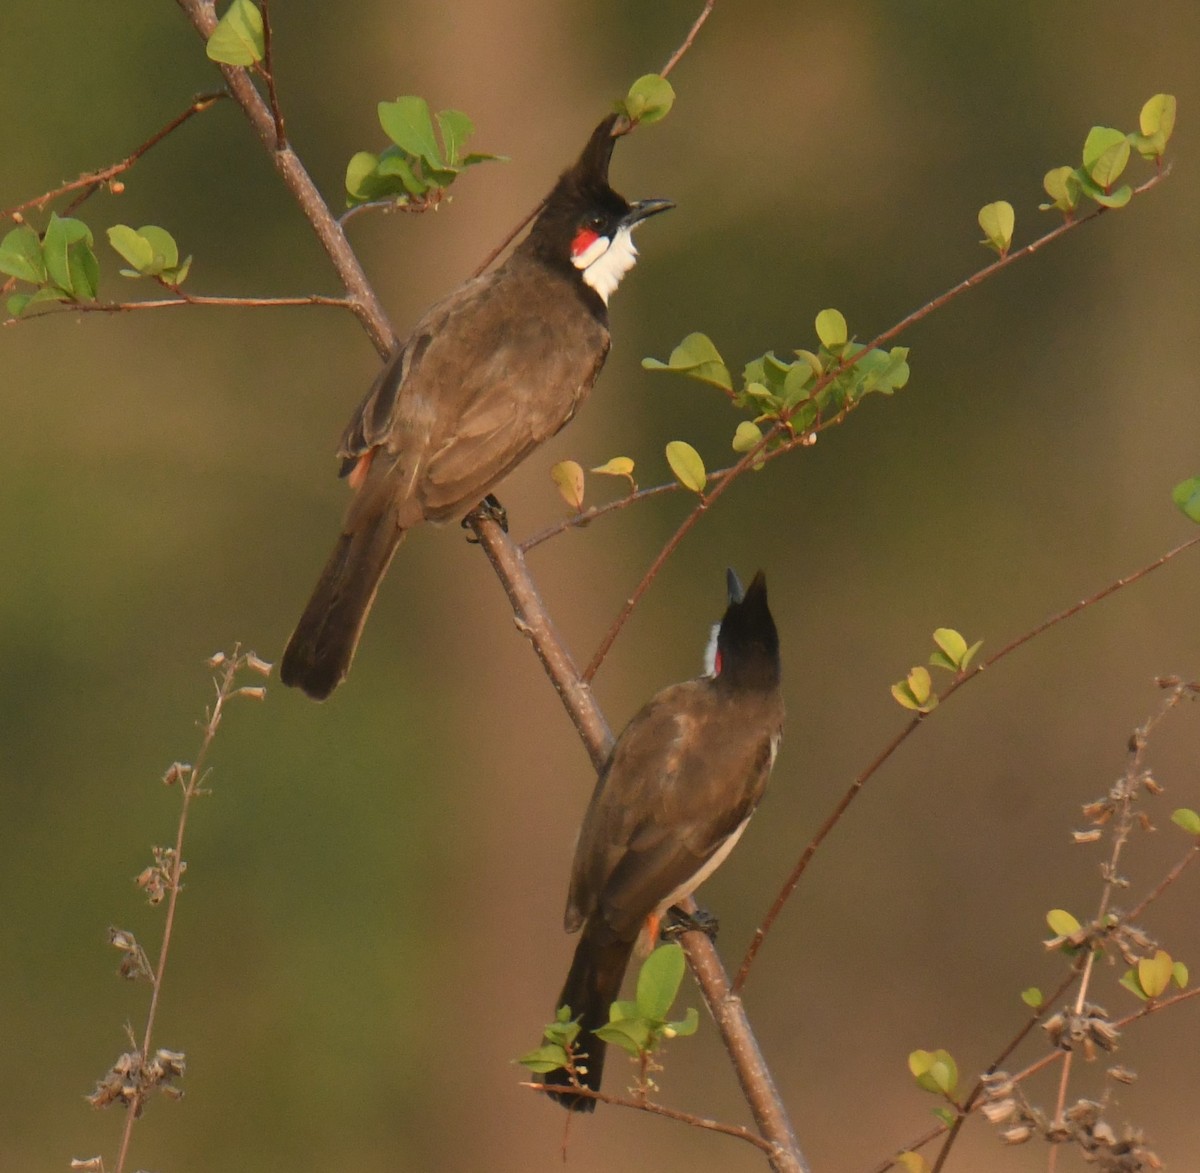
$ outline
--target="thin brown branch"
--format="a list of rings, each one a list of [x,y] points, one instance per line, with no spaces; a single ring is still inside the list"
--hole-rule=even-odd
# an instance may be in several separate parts
[[[660,76],[666,78],[673,70],[685,54],[691,47],[699,32],[711,13],[715,5],[715,0],[706,0],[704,7],[682,42],[673,53],[660,71]]]
[[[741,992],[750,969],[775,921],[797,886],[816,850],[844,815],[865,784],[922,723],[926,717],[919,715],[910,720],[879,752],[856,778],[800,856],[754,935],[739,969],[733,986],[734,992]],[[1097,592],[1057,613],[1015,639],[968,671],[956,677],[938,696],[939,705],[966,684],[1044,632],[1140,580],[1200,542],[1199,535],[1176,546],[1142,568],[1111,583]]]
[[[671,1108],[653,1101],[613,1095],[582,1086],[573,1089],[578,1095],[617,1107],[641,1111],[660,1116],[694,1127],[713,1131],[745,1141],[770,1154],[774,1152],[773,1145],[745,1127],[727,1124],[708,1118]],[[524,1082],[521,1087],[544,1094],[552,1092],[550,1085],[534,1082]]]
[[[81,192],[66,209],[68,215],[101,187],[129,169],[147,152],[190,119],[228,96],[223,90],[196,96],[187,108],[137,147],[121,161],[82,175],[77,179],[0,212],[0,219],[19,218],[20,213],[31,208],[44,209],[47,204],[73,191]]]
[[[290,297],[248,297],[199,295],[181,292],[177,297],[144,300],[129,302],[73,302],[47,303],[46,307],[28,315],[6,319],[0,325],[6,327],[29,321],[65,314],[94,313],[119,313],[142,310],[164,309],[191,305],[198,306],[240,308],[271,308],[313,306],[334,307],[354,310],[355,306],[351,299],[312,294]]]
[[[528,638],[551,679],[596,768],[605,762],[612,745],[610,729],[589,687],[579,675],[568,649],[556,632],[518,548],[496,519],[483,511],[475,511],[464,522],[474,532],[502,582],[514,609],[518,629]],[[805,1173],[807,1168],[784,1107],[770,1077],[741,1000],[733,994],[713,943],[702,933],[685,933],[682,943],[704,999],[718,1027],[762,1138],[771,1146],[771,1166],[779,1173]]]
[[[1122,914],[1122,920],[1127,923],[1139,919],[1148,907],[1179,879],[1183,872],[1200,858],[1200,841],[1197,841],[1156,886],[1133,908]]]
[[[386,314],[342,230],[298,156],[288,144],[280,142],[271,110],[243,68],[221,65],[220,69],[233,99],[242,110],[268,153],[282,180],[308,220],[313,231],[329,257],[347,294],[347,299],[381,356],[386,356],[394,350],[397,340]],[[207,41],[218,23],[212,0],[175,0],[181,10],[202,38]]]
[[[264,56],[262,64],[262,72],[267,83],[269,104],[274,124],[275,138],[278,147],[285,147],[287,143],[284,121],[276,90],[275,77],[272,56],[272,28],[269,7],[269,0],[261,0],[260,6],[263,23],[264,43]]]

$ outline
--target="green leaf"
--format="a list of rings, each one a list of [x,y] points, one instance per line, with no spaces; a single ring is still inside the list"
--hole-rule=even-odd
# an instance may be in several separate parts
[[[67,257],[73,295],[77,301],[94,301],[98,291],[100,275],[98,261],[91,246],[90,240],[79,239],[68,247]]]
[[[958,1076],[957,1066],[952,1056],[942,1048],[933,1052],[922,1050],[912,1051],[908,1058],[908,1065],[918,1084],[925,1090],[948,1097],[953,1097],[957,1088]]]
[[[455,110],[446,110],[438,113],[436,117],[442,140],[446,162],[451,166],[456,166],[459,162],[462,147],[475,130],[472,120],[465,113]]]
[[[933,640],[952,666],[958,667],[967,649],[966,641],[956,630],[947,628],[937,628],[933,634]]]
[[[376,169],[377,175],[389,180],[398,180],[400,185],[406,193],[415,197],[423,196],[433,185],[417,174],[412,161],[394,148],[388,148],[380,157]],[[393,183],[388,185],[390,190],[395,191],[397,186]]]
[[[11,295],[6,302],[6,308],[11,317],[19,317],[24,310],[33,299],[31,294],[26,293],[17,293]]]
[[[370,152],[361,151],[354,154],[348,163],[345,178],[345,185],[348,196],[357,201],[366,202],[377,197],[371,193],[369,182],[375,171],[379,161],[378,156]]]
[[[1071,914],[1065,910],[1059,909],[1052,909],[1046,915],[1046,921],[1051,930],[1058,936],[1069,937],[1079,932],[1082,927],[1079,921]]]
[[[639,1012],[642,1017],[661,1021],[665,1020],[677,995],[687,964],[680,944],[672,943],[657,947],[642,965],[638,975],[636,1000]]]
[[[925,714],[933,710],[938,705],[938,699],[932,690],[932,682],[929,672],[924,667],[915,666],[903,682],[899,682],[891,686],[891,695],[903,707]]]
[[[1172,972],[1172,977],[1178,987],[1182,989],[1187,987],[1189,979],[1189,971],[1187,965],[1179,960],[1173,963]]]
[[[619,1046],[633,1056],[637,1056],[649,1049],[651,1038],[650,1026],[641,1019],[616,1019],[593,1031],[596,1036],[605,1042]]]
[[[1194,476],[1176,485],[1172,491],[1172,499],[1177,506],[1190,520],[1200,523],[1200,476]]]
[[[179,255],[177,243],[170,233],[158,226],[147,225],[142,227],[137,231],[152,247],[154,258],[152,273],[161,273],[168,270],[175,270],[179,264]]]
[[[761,430],[755,423],[748,421],[743,421],[738,424],[732,442],[733,451],[744,454],[754,448],[761,442],[763,434]]]
[[[819,312],[815,320],[815,326],[818,337],[826,350],[835,353],[845,346],[848,339],[848,327],[844,317],[837,309],[826,309]]]
[[[536,1074],[544,1074],[565,1067],[567,1063],[567,1053],[561,1045],[553,1043],[547,1043],[520,1057],[517,1062]]]
[[[1041,990],[1036,987],[1030,987],[1021,992],[1021,998],[1024,1003],[1036,1011],[1041,1008],[1044,1002],[1044,998]]]
[[[1148,100],[1142,107],[1139,117],[1139,127],[1145,136],[1164,135],[1164,142],[1170,138],[1176,121],[1177,103],[1174,95],[1160,93]]]
[[[668,370],[678,372],[719,387],[727,391],[733,390],[729,372],[714,344],[704,333],[694,332],[686,337],[675,347],[666,363],[653,358],[644,358],[642,362],[643,368],[649,370]]]
[[[1075,169],[1065,165],[1048,171],[1044,176],[1043,185],[1046,192],[1051,198],[1052,203],[1039,205],[1039,210],[1048,210],[1057,209],[1065,214],[1073,212],[1078,205],[1083,192]]]
[[[634,122],[654,123],[665,117],[670,110],[675,100],[675,93],[670,83],[658,74],[647,74],[637,79],[630,88],[622,104],[630,120]]]
[[[1142,989],[1135,969],[1129,969],[1119,980],[1119,984],[1128,990],[1141,1000],[1145,1001],[1147,996]]]
[[[1113,128],[1103,127],[1093,127],[1086,138],[1083,153],[1083,163],[1085,171],[1095,183],[1107,193],[1126,167],[1130,152],[1130,145],[1125,134]]]
[[[149,241],[137,231],[125,224],[117,224],[107,229],[107,236],[110,244],[116,252],[126,260],[139,275],[153,263],[154,251]]]
[[[68,218],[60,218],[52,212],[43,240],[42,250],[49,279],[69,296],[75,293],[68,251],[72,245],[84,240],[90,247],[92,240],[90,229],[80,221]]]
[[[694,1007],[690,1007],[686,1010],[684,1019],[667,1023],[663,1032],[665,1037],[686,1037],[696,1033],[699,1023],[699,1013]]]
[[[1176,100],[1173,95],[1157,94],[1144,104],[1139,116],[1140,135],[1130,136],[1133,145],[1145,159],[1161,159],[1174,128],[1176,115]]]
[[[906,1151],[897,1154],[894,1159],[896,1164],[907,1173],[929,1173],[930,1167],[923,1155],[913,1151]]]
[[[1137,973],[1140,986],[1148,998],[1157,998],[1166,990],[1172,977],[1173,961],[1169,954],[1162,950],[1157,950],[1153,957],[1141,958],[1137,964]]]
[[[428,104],[423,98],[416,96],[403,96],[392,102],[379,102],[378,115],[381,126],[390,139],[403,150],[422,159],[432,167],[440,169],[446,166],[438,147]]]
[[[207,43],[206,54],[213,61],[233,66],[248,67],[263,59],[265,51],[263,22],[261,12],[251,0],[232,0],[231,4],[219,21]]]
[[[1015,225],[1015,213],[1011,205],[1006,201],[997,201],[983,206],[978,213],[978,222],[985,235],[985,239],[981,242],[995,251],[1002,257],[1006,255],[1011,247],[1013,232]]]
[[[1190,835],[1200,835],[1200,814],[1189,808],[1181,808],[1174,811],[1170,820]]]
[[[682,486],[698,494],[703,494],[707,481],[705,468],[699,453],[687,442],[675,440],[668,443],[665,450],[668,462],[674,474]]]
[[[11,230],[0,242],[0,272],[27,282],[40,285],[48,278],[43,256],[41,240],[33,229],[26,224]]]

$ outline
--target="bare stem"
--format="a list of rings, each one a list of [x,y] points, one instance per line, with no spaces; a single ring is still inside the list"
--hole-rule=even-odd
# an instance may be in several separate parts
[[[743,1140],[770,1154],[774,1152],[772,1145],[754,1132],[741,1126],[732,1125],[672,1108],[646,1099],[636,1099],[604,1093],[582,1085],[572,1090],[581,1096],[614,1106],[655,1114],[691,1126],[717,1132]],[[552,1090],[545,1083],[525,1082],[520,1087],[544,1094]]]
[[[232,654],[219,658],[220,673],[214,681],[215,699],[213,706],[206,711],[199,748],[193,763],[186,770],[181,781],[181,804],[167,887],[167,903],[159,955],[151,980],[152,990],[141,1042],[141,1054],[143,1061],[150,1055],[153,1037],[173,935],[178,901],[182,888],[182,874],[185,866],[183,853],[188,817],[192,801],[201,791],[207,775],[207,760],[228,701],[239,693],[235,678],[247,661],[236,646]],[[140,1116],[146,1093],[138,1088],[127,1105],[115,1173],[123,1173],[130,1145],[134,1123]]]
[[[68,214],[79,206],[97,190],[131,168],[144,154],[195,115],[201,113],[228,96],[223,90],[196,96],[188,107],[120,161],[95,171],[89,172],[70,182],[0,212],[0,219],[10,219],[31,208],[44,209],[50,202],[73,191],[81,192],[67,207]]]

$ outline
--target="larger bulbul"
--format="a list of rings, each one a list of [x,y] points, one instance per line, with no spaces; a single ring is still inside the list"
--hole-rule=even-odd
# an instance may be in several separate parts
[[[716,632],[715,653],[704,676],[661,690],[625,727],[598,779],[579,834],[564,922],[569,933],[583,928],[559,1001],[583,1027],[576,1040],[586,1055],[580,1081],[595,1091],[600,1087],[606,1045],[590,1033],[609,1021],[609,1008],[616,999],[635,943],[643,929],[656,936],[659,917],[697,888],[722,862],[740,837],[761,798],[781,739],[784,714],[778,637],[761,571],[744,593],[730,571],[730,602]],[[551,1094],[573,1111],[592,1111],[595,1099],[570,1092],[571,1081],[564,1068],[544,1075],[545,1083],[565,1089]]]
[[[354,492],[337,544],[283,655],[280,678],[316,699],[325,699],[345,677],[380,582],[406,530],[423,521],[443,522],[462,516],[537,446],[565,426],[590,390],[610,348],[606,302],[637,257],[630,233],[643,219],[674,205],[664,199],[629,203],[607,184],[615,114],[599,124],[577,162],[560,177],[524,240],[500,268],[469,281],[427,311],[405,343],[390,357],[345,429],[340,446],[341,470]]]

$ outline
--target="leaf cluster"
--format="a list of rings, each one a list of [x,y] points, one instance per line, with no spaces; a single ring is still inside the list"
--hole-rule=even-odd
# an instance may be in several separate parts
[[[617,1045],[634,1057],[643,1060],[655,1053],[666,1040],[695,1033],[699,1020],[696,1008],[689,1008],[682,1019],[672,1021],[667,1017],[677,997],[686,967],[683,950],[676,942],[656,948],[640,967],[634,1000],[617,1000],[611,1005],[609,1022],[596,1030],[596,1035],[605,1042]],[[562,1068],[573,1069],[575,1056],[574,1045],[580,1030],[579,1023],[572,1020],[570,1007],[563,1006],[557,1012],[555,1020],[544,1028],[542,1045],[517,1060],[532,1072],[543,1074]]]
[[[482,153],[463,153],[466,142],[474,132],[474,124],[464,112],[446,109],[433,116],[425,99],[417,96],[402,96],[391,102],[379,102],[378,108],[379,123],[392,144],[378,154],[367,151],[359,151],[349,160],[345,180],[348,207],[388,199],[398,206],[435,204],[454,181],[465,169],[483,162],[499,160],[501,156]]]
[[[51,213],[45,232],[41,235],[27,223],[13,229],[0,242],[0,272],[34,287],[32,291],[20,290],[7,297],[6,308],[14,318],[39,305],[58,302],[87,303],[96,301],[101,277],[92,231],[84,221]],[[174,288],[187,277],[193,259],[189,256],[180,262],[178,246],[170,232],[151,224],[135,230],[125,225],[115,225],[106,232],[111,245],[131,267],[120,271],[128,277],[150,277]]]
[[[784,425],[773,432],[763,452],[778,446],[818,425],[824,419],[843,415],[872,393],[889,395],[906,385],[909,377],[908,348],[868,349],[852,340],[844,316],[834,308],[819,312],[815,321],[818,342],[815,349],[796,349],[787,360],[770,351],[749,361],[743,369],[740,386],[735,389],[730,370],[712,340],[702,332],[691,333],[674,348],[666,361],[650,357],[642,360],[646,370],[674,372],[722,390],[735,408],[750,415],[736,425],[731,445],[735,452],[744,453],[759,447],[767,433],[764,426]],[[699,492],[679,471],[671,462],[682,484]]]

